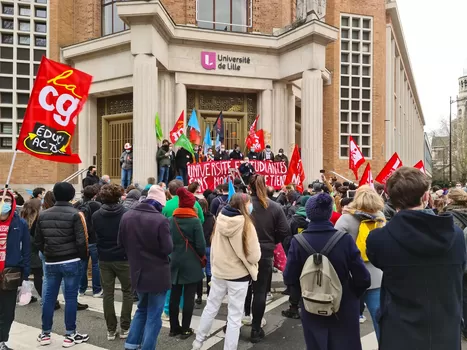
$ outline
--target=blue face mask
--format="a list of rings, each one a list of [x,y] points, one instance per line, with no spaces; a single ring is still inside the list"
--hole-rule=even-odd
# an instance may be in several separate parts
[[[4,203],[2,208],[1,213],[3,215],[8,214],[11,210],[11,203]]]
[[[253,205],[251,202],[248,207],[249,213],[251,214],[253,210]]]

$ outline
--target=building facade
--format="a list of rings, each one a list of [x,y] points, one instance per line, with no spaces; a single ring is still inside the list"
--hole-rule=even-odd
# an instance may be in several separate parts
[[[236,143],[243,145],[250,125],[259,113],[259,127],[265,129],[267,141],[275,151],[283,147],[290,155],[295,143],[301,147],[307,182],[317,178],[321,168],[335,171],[348,177],[348,138],[353,135],[376,174],[396,150],[405,164],[412,165],[424,158],[425,141],[423,131],[424,121],[396,4],[382,0],[338,0],[318,1],[296,0],[206,0],[97,1],[48,0],[48,19],[50,23],[47,54],[94,76],[89,99],[79,118],[75,143],[85,167],[97,163],[100,172],[119,178],[119,157],[125,142],[134,143],[134,182],[144,182],[148,176],[154,176],[157,168],[155,157],[157,146],[154,130],[154,114],[159,113],[166,138],[182,110],[187,116],[196,108],[202,130],[213,122],[221,110],[225,118],[225,142],[228,149]],[[14,180],[20,183],[53,183],[72,173],[77,167],[41,162],[21,153],[19,160],[37,171],[26,170]],[[11,152],[4,150],[0,157],[11,157]]]

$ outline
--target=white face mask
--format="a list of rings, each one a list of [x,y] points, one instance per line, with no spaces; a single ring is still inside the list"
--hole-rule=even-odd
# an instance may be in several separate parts
[[[222,153],[223,152],[225,151],[225,148],[222,148],[220,149]]]

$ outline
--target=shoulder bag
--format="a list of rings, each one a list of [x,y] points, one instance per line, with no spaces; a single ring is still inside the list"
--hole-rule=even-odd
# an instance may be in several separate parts
[[[0,290],[5,291],[11,291],[16,290],[21,286],[22,282],[22,268],[6,267],[0,275]]]

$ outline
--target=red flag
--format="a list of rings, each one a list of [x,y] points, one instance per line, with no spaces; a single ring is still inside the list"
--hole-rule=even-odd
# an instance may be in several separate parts
[[[364,156],[363,155],[358,146],[353,139],[352,136],[349,136],[349,169],[351,169],[354,173],[357,180],[358,180],[358,170],[360,166],[364,164],[365,160]]]
[[[258,117],[256,117],[254,122],[252,124],[249,131],[249,135],[251,138],[254,134],[255,136],[257,124],[259,117],[259,115],[256,116]]]
[[[77,122],[78,115],[87,99],[92,77],[85,73],[70,67],[43,57],[38,72],[29,101],[18,140],[16,149],[41,159],[66,163],[82,163],[78,154],[73,154],[70,146]]]
[[[296,145],[293,152],[292,157],[290,161],[288,170],[287,175],[285,180],[285,184],[295,184],[296,188],[299,192],[303,192],[303,183],[305,179],[305,175],[300,155],[298,146]]]
[[[172,143],[175,144],[181,135],[182,134],[184,134],[184,111],[183,109],[172,130],[170,132],[170,138]]]
[[[414,168],[415,168],[419,169],[422,173],[426,174],[426,172],[423,161],[421,159],[415,166],[414,164]]]
[[[358,186],[369,185],[373,188],[374,188],[374,181],[371,170],[370,163],[368,163],[365,169],[361,179]]]
[[[262,129],[257,131],[251,136],[248,136],[245,142],[246,146],[249,150],[252,146],[253,147],[255,148],[255,152],[259,152],[263,150],[265,147],[264,135],[264,131]]]
[[[201,144],[201,136],[199,132],[195,129],[194,128],[190,128],[189,139],[192,144],[199,145]]]
[[[393,155],[378,175],[375,180],[380,183],[384,185],[385,185],[389,177],[399,168],[403,166],[402,162],[399,157],[397,153],[394,153]]]

